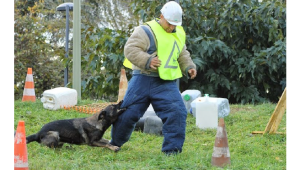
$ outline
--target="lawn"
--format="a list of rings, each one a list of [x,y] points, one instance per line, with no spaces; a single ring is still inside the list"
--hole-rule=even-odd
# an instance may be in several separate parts
[[[143,133],[139,131],[134,131],[129,141],[123,145],[119,152],[115,153],[106,148],[91,147],[84,145],[75,145],[65,144],[61,149],[51,149],[34,142],[27,145],[28,159],[29,169],[34,170],[52,169],[73,170],[109,169],[118,170],[137,169],[141,170],[156,169],[220,169],[211,165],[211,161],[216,134],[216,130],[212,129],[208,130],[200,130],[195,124],[195,118],[188,113],[186,133],[186,138],[182,153],[175,156],[167,156],[161,153],[161,148],[163,137]],[[286,134],[262,135],[252,135],[251,131],[263,131],[267,124],[277,104],[267,103],[256,105],[230,105],[231,110],[229,116],[225,117],[225,124],[227,132],[231,163],[223,169],[249,170],[264,169],[277,170],[286,169]],[[19,120],[25,120],[26,136],[35,133],[46,123],[55,120],[73,118],[86,117],[91,115],[71,110],[60,110],[54,111],[44,109],[41,102],[38,100],[34,103],[17,100],[14,104],[14,129],[16,130]],[[286,132],[286,115],[285,113],[278,128],[278,132]],[[87,101],[81,101],[78,105],[95,103],[95,101],[85,100]],[[110,139],[110,127],[105,133],[104,138]]]

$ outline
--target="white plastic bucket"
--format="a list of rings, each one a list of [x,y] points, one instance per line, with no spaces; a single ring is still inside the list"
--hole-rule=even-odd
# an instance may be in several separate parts
[[[196,98],[201,96],[201,92],[198,90],[185,90],[185,91],[181,93],[182,98],[185,106],[188,112],[190,112],[191,104],[192,101],[196,99]]]
[[[56,88],[44,91],[42,95],[41,102],[43,103],[43,107],[46,109],[53,110],[61,109],[60,108],[65,106],[67,107],[74,106],[77,104],[77,92],[75,89],[71,89],[66,87],[58,87]]]

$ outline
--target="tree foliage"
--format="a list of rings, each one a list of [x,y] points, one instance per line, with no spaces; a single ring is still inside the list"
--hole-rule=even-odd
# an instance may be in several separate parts
[[[63,75],[62,71],[64,67],[60,60],[55,59],[55,57],[63,54],[63,49],[55,47],[50,40],[47,44],[47,40],[50,38],[46,36],[47,32],[49,36],[51,31],[56,31],[51,28],[51,24],[48,25],[41,17],[39,17],[40,12],[44,7],[38,5],[38,2],[28,1],[30,2],[22,1],[15,1],[15,9],[14,40],[14,93],[15,99],[22,98],[24,86],[28,68],[32,68],[33,72],[33,76],[36,96],[41,96],[44,90],[63,85]]]
[[[207,93],[213,96],[228,98],[231,103],[255,103],[265,101],[277,102],[286,85],[286,6],[285,1],[274,0],[259,2],[255,0],[191,0],[187,1],[179,0],[184,12],[183,19],[183,26],[187,35],[187,48],[190,52],[191,56],[197,67],[197,76],[195,80],[180,79],[180,92],[189,89],[199,89],[202,94]],[[160,15],[160,9],[167,0],[155,1],[133,0],[129,1],[121,0],[102,1],[92,0],[84,0],[81,7],[82,24],[81,28],[82,78],[82,98],[102,98],[115,101],[118,93],[120,71],[124,60],[123,49],[126,41],[135,27]],[[70,58],[64,58],[64,27],[65,21],[63,13],[55,11],[55,6],[60,5],[61,1],[50,0],[38,1],[33,0],[16,2],[29,2],[23,7],[15,4],[15,82],[26,79],[19,76],[25,73],[29,63],[40,64],[40,69],[49,66],[43,74],[51,75],[50,79],[38,78],[44,83],[48,83],[47,88],[55,86],[58,81],[63,82],[62,68],[68,64],[71,73],[72,59],[72,45],[70,45]],[[22,41],[25,37],[30,37],[29,44]],[[52,60],[47,64],[48,59],[59,56],[59,60]],[[130,79],[130,70],[126,69],[128,79]],[[60,67],[56,69],[51,62]],[[72,12],[70,25],[72,28]],[[47,34],[46,38],[48,42],[45,42],[45,32]],[[57,82],[51,81],[53,77]]]
[[[122,61],[124,60],[123,51],[123,47],[127,40],[124,35],[125,33],[121,31],[115,31],[110,29],[104,28],[96,28],[90,25],[86,25],[82,31],[84,35],[82,39],[82,46],[84,50],[82,52],[82,68],[84,73],[83,78],[82,84],[83,92],[83,97],[99,98],[103,97],[110,100],[115,101],[118,94],[120,77],[120,72],[122,67]]]
[[[184,11],[183,22],[183,26],[187,35],[187,48],[191,52],[191,56],[198,69],[198,74],[195,80],[188,80],[183,77],[180,85],[181,91],[188,89],[198,89],[203,93],[207,93],[215,96],[228,98],[231,103],[252,103],[261,102],[267,100],[274,102],[278,102],[278,97],[280,97],[286,85],[286,6],[285,2],[279,1],[269,1],[259,2],[255,0],[240,1],[234,0],[230,1],[224,0],[219,1],[213,0],[192,0],[190,1],[179,1]],[[144,1],[135,0],[135,3],[137,7],[136,11],[140,13],[145,21],[153,18],[150,17],[159,15],[159,10],[164,2],[151,2],[157,3],[154,7],[150,6]]]
[[[73,13],[70,11],[70,31],[69,58],[65,58],[65,34],[66,30],[65,25],[66,21],[65,12],[56,11],[56,7],[63,3],[73,1],[55,0],[15,0],[15,99],[21,98],[25,82],[26,71],[28,67],[33,67],[33,71],[36,95],[39,97],[44,90],[60,86],[63,86],[64,79],[63,74],[64,69],[67,65],[69,69],[69,82],[68,87],[72,87],[72,51]],[[113,37],[115,35],[120,34],[120,30],[130,29],[134,25],[138,25],[140,21],[138,16],[132,15],[132,11],[129,6],[130,1],[120,0],[103,1],[89,0],[81,1],[82,43],[82,96],[86,98],[108,98],[115,99],[118,91],[118,86],[119,80],[118,76],[123,58],[113,59],[116,56],[123,55],[120,47],[117,55],[115,53],[115,48],[125,42],[117,37],[129,37],[123,34]],[[31,43],[24,44],[24,37],[30,39]],[[97,34],[90,33],[91,28],[96,30]],[[115,46],[111,47],[112,39],[115,39]],[[88,62],[87,58],[94,58]],[[103,67],[108,67],[102,72]],[[118,62],[120,67],[116,68]],[[97,36],[102,36],[103,40]],[[105,47],[110,45],[110,49]],[[104,45],[101,41],[105,41]],[[116,34],[111,33],[116,31]],[[26,32],[21,30],[27,30]],[[95,49],[95,43],[97,44]]]
[[[86,16],[91,16],[91,18],[85,17],[87,19],[82,21],[82,28],[81,32],[82,36],[81,40],[82,48],[82,98],[100,98],[116,102],[119,88],[120,74],[121,68],[123,68],[122,63],[124,59],[123,49],[127,39],[131,33],[134,25],[139,25],[140,20],[138,15],[133,15],[131,8],[128,4],[131,1],[113,0],[107,2],[91,1],[90,3],[99,7],[94,10],[87,10],[91,7],[84,7],[86,8],[85,12],[90,13]],[[129,73],[127,78],[130,78]]]

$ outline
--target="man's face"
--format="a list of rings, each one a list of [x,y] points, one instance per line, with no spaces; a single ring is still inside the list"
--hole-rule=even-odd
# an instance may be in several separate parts
[[[160,18],[159,24],[160,22],[160,24],[166,32],[171,33],[173,33],[171,32],[175,29],[176,25],[173,25],[168,22],[163,16],[161,13]]]

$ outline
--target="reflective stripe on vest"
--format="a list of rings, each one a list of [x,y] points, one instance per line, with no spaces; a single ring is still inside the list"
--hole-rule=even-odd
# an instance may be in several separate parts
[[[180,26],[176,26],[176,32],[174,33],[168,33],[154,20],[151,21],[146,23],[151,27],[151,28],[157,40],[157,55],[161,61],[161,65],[158,69],[159,75],[161,79],[168,80],[174,80],[179,78],[183,76],[182,75],[179,65],[178,61],[177,61],[182,49],[183,49],[185,42],[185,33],[182,27]]]

